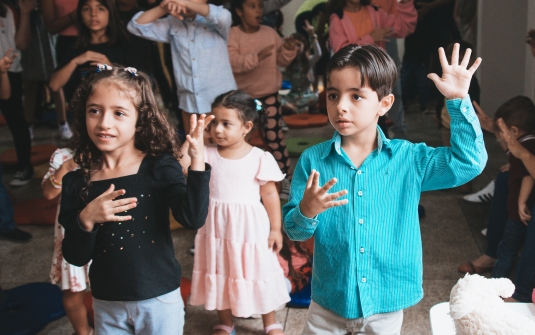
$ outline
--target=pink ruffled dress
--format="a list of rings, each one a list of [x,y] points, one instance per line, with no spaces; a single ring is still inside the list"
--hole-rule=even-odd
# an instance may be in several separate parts
[[[205,153],[207,162],[213,167],[210,183],[210,199],[208,215],[206,223],[198,232],[195,239],[195,252],[190,303],[194,305],[204,305],[207,310],[222,310],[231,309],[234,316],[247,318],[253,314],[267,314],[290,300],[286,286],[283,271],[273,250],[268,248],[268,239],[270,231],[270,223],[267,212],[261,201],[260,186],[269,181],[279,181],[284,178],[273,156],[255,147],[243,158],[236,160],[226,159],[220,156],[216,147],[206,147]]]

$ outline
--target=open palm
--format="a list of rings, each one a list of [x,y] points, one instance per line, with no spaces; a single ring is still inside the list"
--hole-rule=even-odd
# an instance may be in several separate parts
[[[471,49],[467,49],[460,64],[459,63],[459,45],[457,42],[452,50],[451,63],[449,65],[443,48],[439,48],[439,56],[442,69],[442,77],[440,77],[434,73],[429,74],[428,78],[434,82],[438,90],[448,99],[454,99],[458,98],[462,99],[467,96],[472,76],[479,66],[482,60],[479,56],[470,68],[467,68],[470,60]]]

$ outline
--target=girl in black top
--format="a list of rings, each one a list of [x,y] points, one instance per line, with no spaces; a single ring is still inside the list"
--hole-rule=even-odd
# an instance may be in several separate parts
[[[117,63],[125,66],[141,68],[138,53],[127,39],[126,32],[121,23],[114,0],[80,0],[76,11],[78,35],[76,43],[67,50],[59,61],[57,69],[51,76],[49,86],[54,92],[64,87],[65,97],[67,101],[71,100],[74,91],[89,72],[94,71],[97,63],[106,64]]]
[[[73,145],[76,149],[73,159],[80,166],[80,170],[64,175],[59,222],[64,228],[63,255],[69,263],[80,266],[92,261],[89,272],[94,302],[96,334],[111,334],[121,329],[126,333],[169,334],[182,334],[184,309],[179,289],[181,270],[174,253],[169,224],[169,207],[178,222],[188,229],[198,229],[204,225],[208,208],[210,167],[204,163],[203,127],[212,119],[203,115],[194,123],[187,139],[190,144],[189,154],[193,160],[186,180],[178,162],[179,148],[173,130],[165,117],[158,109],[148,76],[133,69],[99,64],[96,72],[90,73],[75,92],[71,104],[74,114],[74,128]],[[145,312],[132,317],[131,310]]]

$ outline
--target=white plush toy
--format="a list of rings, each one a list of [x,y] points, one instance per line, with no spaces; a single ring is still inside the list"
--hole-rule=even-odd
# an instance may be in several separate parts
[[[514,292],[515,288],[514,284],[507,278],[494,279],[490,279],[477,275],[471,275],[467,274],[464,278],[461,278],[453,288],[450,295],[450,315],[454,321],[457,335],[531,335],[535,334],[535,320],[525,315],[520,314],[510,309],[499,296],[506,298],[511,296]]]

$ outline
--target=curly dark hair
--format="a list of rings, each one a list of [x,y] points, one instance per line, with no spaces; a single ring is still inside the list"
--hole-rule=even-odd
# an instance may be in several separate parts
[[[70,142],[75,149],[73,160],[78,164],[86,182],[85,194],[89,186],[89,172],[100,168],[102,154],[91,140],[88,134],[86,124],[86,103],[95,86],[102,83],[108,83],[125,92],[129,93],[133,98],[133,103],[138,113],[134,143],[135,148],[150,156],[158,156],[164,154],[171,154],[180,160],[179,142],[172,127],[169,123],[166,116],[159,108],[153,93],[150,78],[145,74],[138,71],[136,76],[126,70],[121,65],[113,64],[111,70],[96,71],[88,75],[76,90],[70,103],[73,114],[73,136]]]

